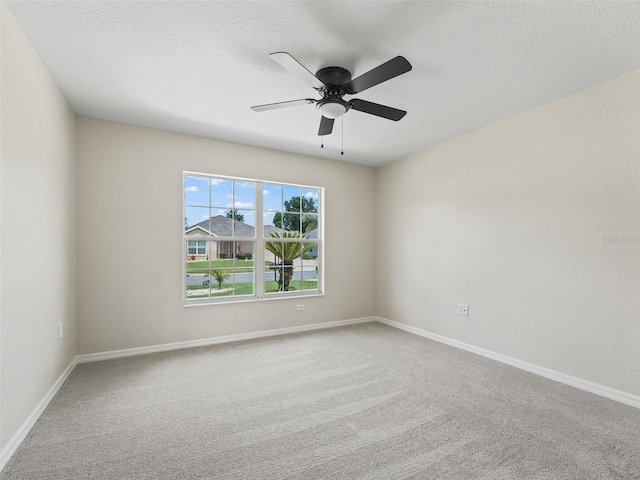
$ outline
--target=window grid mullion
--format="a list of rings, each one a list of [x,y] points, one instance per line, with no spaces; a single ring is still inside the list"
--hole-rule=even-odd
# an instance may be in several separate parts
[[[264,242],[264,230],[263,203],[263,182],[256,182],[255,200],[256,222],[255,230],[256,236],[255,244],[254,267],[254,294],[259,298],[263,298],[265,293],[264,283],[265,275]]]

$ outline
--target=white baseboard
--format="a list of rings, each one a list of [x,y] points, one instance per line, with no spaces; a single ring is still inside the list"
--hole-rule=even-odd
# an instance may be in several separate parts
[[[70,363],[31,413],[10,440],[0,453],[0,471],[4,468],[12,456],[35,424],[50,402],[56,394],[74,369],[77,363],[77,356]]]
[[[538,375],[588,392],[634,407],[640,408],[640,397],[575,377],[491,351],[455,340],[414,327],[381,317],[376,317],[378,322],[463,350],[483,356]]]
[[[335,327],[365,323],[375,321],[445,344],[483,356],[559,382],[577,388],[608,398],[633,407],[640,408],[640,397],[597,384],[484,349],[381,317],[365,317],[360,318],[277,329],[166,344],[81,355],[75,357],[0,453],[0,471],[3,469],[55,395],[74,369],[77,364],[165,351],[239,341]]]
[[[239,334],[165,344],[111,351],[102,352],[91,354],[78,355],[77,360],[80,364],[85,363],[131,356],[188,348],[246,340],[294,333],[329,328],[377,321],[377,317],[365,317],[363,318],[351,319],[291,327]]]

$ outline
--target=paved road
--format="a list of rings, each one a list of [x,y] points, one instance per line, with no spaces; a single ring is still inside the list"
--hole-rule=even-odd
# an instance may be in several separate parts
[[[304,280],[313,280],[317,279],[317,274],[314,267],[307,269],[306,267],[303,272],[300,269],[294,269],[293,280],[301,280],[301,273]],[[231,275],[231,277],[224,281],[225,284],[234,282],[237,283],[248,283],[253,281],[253,273],[237,273]],[[205,277],[201,274],[193,274],[187,276],[187,286],[201,285]],[[265,276],[267,280],[277,280],[277,272],[267,272]]]

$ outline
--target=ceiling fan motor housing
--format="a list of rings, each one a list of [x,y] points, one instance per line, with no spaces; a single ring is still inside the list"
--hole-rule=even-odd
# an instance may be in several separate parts
[[[326,87],[326,89],[331,91],[336,90],[342,90],[344,86],[351,81],[351,73],[347,70],[341,67],[335,66],[331,66],[320,69],[316,74],[316,76]]]

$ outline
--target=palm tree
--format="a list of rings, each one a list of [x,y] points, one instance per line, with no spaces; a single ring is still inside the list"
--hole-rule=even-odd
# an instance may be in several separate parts
[[[218,284],[218,290],[220,290],[225,279],[226,279],[230,277],[230,272],[226,270],[217,270],[217,269],[211,271],[211,276],[213,276]],[[204,288],[208,288],[208,280],[206,280],[203,284],[207,283],[206,287]],[[210,275],[205,275],[206,278]]]
[[[273,241],[265,242],[265,249],[281,260],[282,266],[278,280],[279,290],[284,291],[288,291],[290,282],[293,276],[293,261],[297,258],[301,257],[306,253],[313,248],[314,244],[310,243],[282,241],[283,242]],[[284,239],[306,239],[309,237],[297,232],[285,232],[279,233],[275,232],[268,235],[275,240]]]

